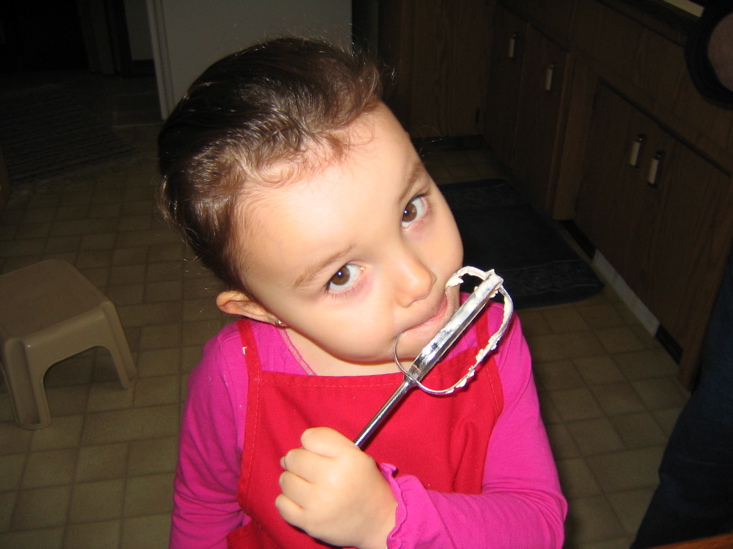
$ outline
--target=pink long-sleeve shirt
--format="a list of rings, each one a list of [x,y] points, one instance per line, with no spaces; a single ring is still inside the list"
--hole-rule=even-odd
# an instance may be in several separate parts
[[[495,356],[504,395],[504,407],[492,433],[484,466],[482,494],[475,495],[428,491],[415,476],[407,475],[392,476],[388,468],[383,467],[398,503],[396,525],[388,539],[388,548],[550,548],[563,546],[566,503],[561,493],[555,466],[539,411],[538,399],[532,376],[530,355],[516,317],[496,351]],[[242,512],[237,499],[244,431],[248,380],[237,323],[232,323],[206,344],[201,362],[190,375],[189,393],[182,421],[179,460],[176,477],[170,547],[176,549],[225,548],[227,534],[250,520]],[[283,331],[266,324],[253,323],[263,369],[298,375],[308,375],[300,358]],[[489,324],[493,331],[502,321],[500,305],[491,305]]]

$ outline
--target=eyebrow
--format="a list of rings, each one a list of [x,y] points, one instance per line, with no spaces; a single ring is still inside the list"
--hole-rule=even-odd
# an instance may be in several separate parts
[[[407,199],[411,193],[417,182],[423,174],[427,173],[427,171],[422,160],[418,158],[415,162],[406,180],[404,189],[398,200],[398,207],[402,205]]]
[[[319,275],[321,271],[341,257],[346,255],[354,248],[353,244],[331,254],[314,264],[306,268],[293,283],[292,288],[295,289],[312,284],[313,280]]]

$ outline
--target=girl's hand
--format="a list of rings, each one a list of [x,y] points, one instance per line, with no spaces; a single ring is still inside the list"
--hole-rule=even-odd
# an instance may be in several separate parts
[[[302,448],[291,450],[280,462],[285,471],[280,478],[281,493],[275,502],[281,516],[289,523],[302,529],[312,537],[337,546],[351,546],[363,549],[384,549],[388,535],[395,523],[396,502],[391,489],[372,458],[354,445],[352,441],[330,428],[321,427],[306,430],[301,437]]]

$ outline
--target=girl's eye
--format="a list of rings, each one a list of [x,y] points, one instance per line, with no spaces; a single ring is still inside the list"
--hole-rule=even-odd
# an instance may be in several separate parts
[[[402,221],[402,226],[405,227],[418,220],[424,216],[427,210],[426,200],[424,196],[417,196],[408,203],[403,212]]]
[[[329,281],[328,285],[328,289],[332,291],[344,291],[350,289],[356,282],[362,269],[356,265],[350,264],[346,264],[337,271]]]

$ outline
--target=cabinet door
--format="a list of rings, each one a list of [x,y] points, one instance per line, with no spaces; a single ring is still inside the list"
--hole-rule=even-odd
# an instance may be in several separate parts
[[[522,71],[522,61],[524,54],[524,45],[526,40],[527,24],[502,6],[498,5],[495,14],[485,111],[484,136],[500,160],[507,166],[511,166],[511,161]]]
[[[703,337],[729,251],[733,224],[730,177],[687,146],[667,135],[667,148],[649,152],[664,154],[657,177],[656,187],[647,191],[657,193],[663,209],[654,230],[654,245],[649,250],[647,262],[649,273],[644,295],[650,309],[685,351],[697,350]]]
[[[525,17],[539,28],[548,36],[562,44],[566,44],[570,33],[576,0],[504,0],[514,9]]]
[[[576,223],[652,312],[682,349],[683,378],[689,379],[702,341],[728,254],[733,226],[732,205],[729,176],[658,126],[655,122],[607,87],[600,86],[595,101],[582,183],[578,197]]]
[[[519,98],[519,106],[516,125],[514,149],[512,156],[511,168],[518,181],[524,188],[534,206],[543,211],[549,211],[551,207],[551,190],[553,186],[559,158],[557,144],[563,128],[560,117],[564,96],[567,59],[567,52],[541,34],[530,26],[527,30],[527,37]]]
[[[382,60],[397,71],[396,84],[386,91],[388,103],[412,137],[462,136],[479,134],[481,130],[480,124],[486,80],[485,68],[488,63],[490,12],[490,4],[484,0],[468,0],[457,2],[446,0],[378,0],[379,50]]]
[[[465,0],[457,3],[447,0],[412,0],[413,32],[411,81],[410,134],[415,137],[476,135],[480,130],[479,125],[482,96],[485,85],[485,72],[480,69],[488,63],[488,35],[487,30],[489,23],[487,3],[482,0]]]
[[[654,228],[659,223],[661,193],[649,192],[647,183],[649,150],[664,150],[668,145],[658,140],[664,139],[655,123],[607,87],[601,86],[596,95],[582,181],[578,197],[576,223],[585,233],[631,287],[640,295],[648,285],[648,256],[654,245]]]
[[[636,239],[637,230],[635,221],[640,214],[636,169],[627,162],[632,147],[634,108],[606,87],[600,87],[597,93],[593,111],[581,186],[578,194],[575,223],[625,279],[632,275],[633,268],[628,265],[627,252]]]

